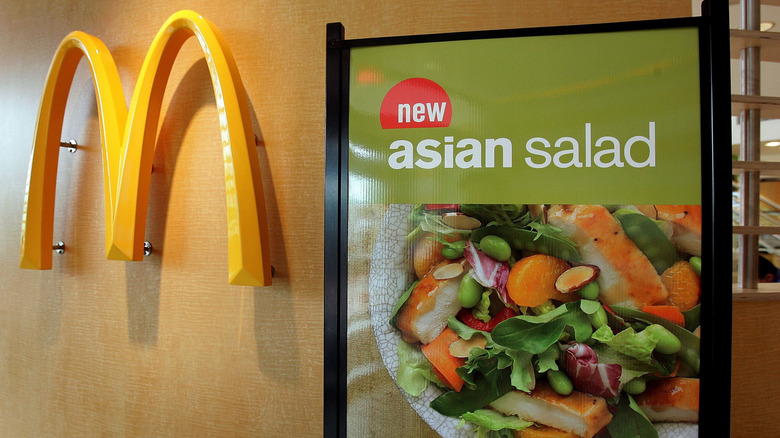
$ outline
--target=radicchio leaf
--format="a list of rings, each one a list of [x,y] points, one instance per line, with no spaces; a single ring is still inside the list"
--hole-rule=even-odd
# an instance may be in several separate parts
[[[464,250],[464,256],[472,267],[471,275],[483,286],[496,289],[504,302],[508,299],[506,290],[506,286],[510,270],[507,262],[500,262],[492,258],[476,248],[471,242],[467,240]]]
[[[586,344],[578,343],[572,343],[565,352],[564,368],[567,374],[571,379],[576,389],[599,397],[610,398],[616,397],[619,393],[620,377],[622,373],[622,367],[617,364],[610,364],[598,363],[598,359],[593,349]]]

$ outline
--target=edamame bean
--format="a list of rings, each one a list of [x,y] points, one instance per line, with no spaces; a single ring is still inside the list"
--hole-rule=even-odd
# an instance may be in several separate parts
[[[592,281],[578,290],[579,295],[584,299],[593,300],[597,300],[599,295],[600,290],[597,281]]]
[[[646,382],[642,377],[638,377],[631,380],[624,385],[623,388],[624,391],[629,394],[635,395],[643,393],[646,389]]]
[[[461,305],[466,308],[471,308],[475,306],[480,302],[484,288],[481,284],[479,284],[475,278],[469,275],[464,275],[461,281],[458,293],[458,298]]]
[[[663,354],[675,354],[681,350],[681,342],[674,334],[664,327],[658,324],[651,324],[643,330],[649,334],[657,341],[655,350]]]
[[[602,327],[608,323],[606,312],[602,305],[595,313],[587,315],[592,326],[596,329],[598,329]]]
[[[498,236],[492,235],[487,235],[481,239],[479,244],[482,252],[499,261],[507,261],[511,256],[511,248],[507,241]]]
[[[546,371],[547,381],[555,392],[561,395],[570,395],[573,391],[573,384],[570,378],[563,372],[559,370],[551,370]]]
[[[702,262],[702,261],[701,257],[695,256],[694,256],[689,259],[689,263],[694,271],[698,276],[701,276]]]
[[[449,260],[459,259],[459,258],[463,257],[465,249],[465,241],[461,240],[462,241],[456,241],[444,246],[441,251],[442,255]]]

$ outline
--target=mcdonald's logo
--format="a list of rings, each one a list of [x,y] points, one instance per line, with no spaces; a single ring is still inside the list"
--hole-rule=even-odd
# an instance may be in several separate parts
[[[77,66],[83,57],[88,61],[95,87],[103,155],[106,253],[108,259],[129,261],[142,259],[153,157],[163,94],[175,59],[184,42],[194,35],[202,49],[211,76],[219,118],[225,175],[227,208],[229,284],[263,286],[272,284],[264,194],[246,94],[234,59],[222,35],[212,23],[193,11],[179,11],[170,17],[156,35],[146,56],[128,109],[114,60],[104,43],[96,37],[77,30],[66,36],[60,44],[51,63],[41,101],[30,161],[22,222],[21,269],[51,269],[54,201],[63,118],[67,99]]]

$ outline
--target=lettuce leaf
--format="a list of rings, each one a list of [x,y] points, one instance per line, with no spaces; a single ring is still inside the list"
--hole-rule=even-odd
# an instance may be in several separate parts
[[[535,387],[536,380],[534,371],[531,365],[533,356],[534,355],[524,351],[508,350],[505,352],[512,360],[511,382],[514,387],[529,394]]]
[[[546,350],[538,355],[536,360],[537,366],[537,370],[539,373],[543,373],[549,370],[558,370],[559,368],[556,361],[560,355],[560,349],[557,343],[551,346]]]
[[[489,308],[491,303],[490,296],[493,289],[487,288],[483,293],[479,303],[472,309],[472,315],[476,318],[486,323],[490,321],[491,317],[489,312]]]
[[[439,386],[445,387],[434,373],[433,366],[430,362],[418,348],[399,339],[398,346],[398,355],[399,363],[397,376],[396,380],[399,387],[412,396],[419,396],[428,386],[431,381]]]
[[[652,363],[652,353],[658,341],[652,336],[643,331],[637,333],[630,327],[623,330],[616,334],[613,333],[609,326],[605,325],[594,332],[592,338],[607,345],[618,352],[637,359],[645,363]]]
[[[476,425],[492,431],[499,431],[503,429],[521,430],[535,424],[522,419],[517,416],[507,416],[493,410],[487,409],[478,409],[473,412],[467,412],[462,415],[463,420],[468,421]]]

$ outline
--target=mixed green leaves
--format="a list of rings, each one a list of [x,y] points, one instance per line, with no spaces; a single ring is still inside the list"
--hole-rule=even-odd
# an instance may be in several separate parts
[[[532,316],[526,315],[514,317],[502,322],[490,333],[472,329],[452,316],[448,322],[449,327],[464,339],[471,339],[476,333],[486,338],[486,348],[472,348],[465,365],[456,371],[464,380],[467,393],[477,397],[486,403],[476,406],[472,400],[453,391],[448,392],[437,398],[430,406],[445,415],[451,415],[439,410],[466,412],[482,407],[504,394],[514,389],[530,392],[535,385],[535,370],[542,372],[552,369],[557,369],[558,342],[564,335],[564,331],[568,329],[572,331],[575,340],[584,341],[590,337],[592,330],[586,314],[582,309],[579,302],[573,302],[560,306],[552,311],[540,316]]]
[[[472,412],[482,408],[507,393],[513,390],[510,380],[508,369],[501,370],[495,369],[489,372],[487,376],[479,375],[476,376],[473,387],[463,387],[460,392],[450,391],[444,393],[432,401],[430,405],[436,411],[446,416],[458,417],[468,412]]]
[[[533,354],[541,354],[562,337],[565,329],[569,327],[573,330],[574,338],[577,342],[584,342],[592,335],[592,328],[586,314],[581,308],[579,302],[571,302],[559,306],[554,310],[540,316],[531,316],[527,315],[514,317],[502,322],[493,330],[492,335],[494,342],[506,348],[526,351]]]
[[[700,339],[690,331],[664,319],[651,314],[634,309],[620,306],[611,306],[611,308],[619,317],[636,321],[646,324],[659,324],[668,330],[680,340],[681,348],[677,355],[681,359],[692,369],[694,373],[698,374],[700,367]]]
[[[461,213],[477,219],[484,225],[506,225],[522,227],[533,220],[525,204],[460,204],[459,208]]]
[[[577,250],[576,245],[557,228],[545,223],[534,217],[524,204],[498,204],[494,205],[476,204],[461,204],[456,207],[461,213],[479,220],[482,227],[470,233],[470,240],[478,242],[487,235],[496,235],[501,237],[517,250],[530,251],[557,256],[571,262],[580,263],[582,260]],[[440,210],[429,210],[425,204],[416,204],[409,216],[413,229],[407,238],[411,240],[416,239],[422,231],[451,235],[460,234],[465,235],[469,234],[470,230],[460,230],[447,225],[442,218]]]

